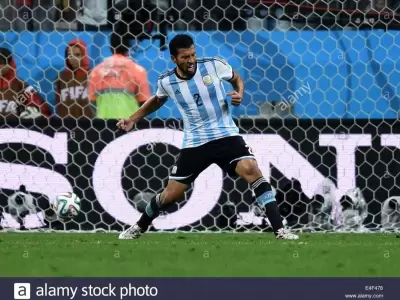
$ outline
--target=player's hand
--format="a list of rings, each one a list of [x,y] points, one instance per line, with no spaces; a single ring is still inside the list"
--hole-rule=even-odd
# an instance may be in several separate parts
[[[117,122],[117,126],[118,128],[127,132],[131,130],[132,130],[133,127],[135,123],[133,120],[129,119],[122,119]]]
[[[241,94],[236,91],[231,91],[233,92],[228,92],[227,95],[229,95],[231,98],[231,103],[233,106],[237,106],[240,105],[243,97]]]

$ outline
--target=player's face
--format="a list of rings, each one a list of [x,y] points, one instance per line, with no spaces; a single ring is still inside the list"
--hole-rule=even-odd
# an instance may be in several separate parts
[[[70,66],[74,69],[78,68],[80,65],[82,58],[82,52],[79,46],[74,46],[70,48],[69,47],[69,52],[68,59]]]
[[[188,76],[192,75],[196,72],[196,68],[197,60],[195,46],[193,45],[189,48],[184,48],[178,49],[178,53],[176,57],[173,57],[173,61],[184,75],[188,75]]]

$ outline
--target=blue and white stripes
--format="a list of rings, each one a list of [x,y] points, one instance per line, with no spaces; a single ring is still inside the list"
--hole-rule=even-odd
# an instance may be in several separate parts
[[[168,95],[176,104],[183,118],[185,135],[183,143],[183,148],[196,147],[216,139],[231,136],[238,135],[239,131],[232,118],[231,113],[231,109],[226,100],[222,80],[231,76],[232,72],[232,68],[228,65],[215,58],[199,59],[197,63],[197,69],[195,75],[190,80],[184,80],[178,77],[175,72],[169,72],[165,75],[160,77],[160,84]]]

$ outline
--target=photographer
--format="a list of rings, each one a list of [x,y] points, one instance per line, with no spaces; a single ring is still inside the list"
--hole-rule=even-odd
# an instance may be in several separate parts
[[[394,196],[389,198],[384,202],[382,206],[381,219],[381,224],[383,229],[388,230],[400,230],[400,196]]]
[[[338,219],[336,209],[336,207],[340,205],[336,201],[336,189],[335,185],[331,179],[325,178],[317,187],[314,193],[312,201],[310,204],[308,212],[309,214],[309,222],[308,226],[315,230],[332,230],[336,224]]]
[[[342,211],[342,230],[347,231],[351,230],[354,231],[363,231],[364,229],[363,223],[367,216],[368,215],[367,204],[360,188],[356,187],[347,191],[346,194],[341,197],[340,202],[341,207]]]
[[[26,188],[22,185],[19,190],[8,196],[6,205],[0,207],[0,219],[2,227],[23,230],[43,228],[51,228],[50,224],[57,219],[55,212],[51,208],[48,199],[40,197],[36,198],[31,194],[27,192]]]

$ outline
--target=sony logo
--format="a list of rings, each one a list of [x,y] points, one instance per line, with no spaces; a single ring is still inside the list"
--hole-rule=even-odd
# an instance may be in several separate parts
[[[148,144],[161,143],[170,144],[180,149],[183,138],[183,132],[175,129],[159,128],[134,131],[124,135],[112,141],[99,153],[93,169],[92,180],[93,188],[98,201],[107,212],[116,219],[127,224],[134,224],[141,214],[126,200],[121,181],[122,169],[127,158],[137,148]],[[245,134],[244,138],[255,154],[259,165],[266,178],[270,178],[270,165],[275,167],[288,178],[294,177],[300,181],[304,191],[310,198],[324,177],[306,158],[298,152],[284,139],[280,136],[275,134]],[[217,165],[212,165],[197,178],[189,201],[179,210],[155,220],[154,225],[156,229],[174,229],[192,224],[207,215],[214,207],[220,197],[223,185],[223,174]],[[25,185],[28,191],[47,195],[52,203],[58,194],[70,191],[78,187],[73,187],[65,177],[52,170],[34,166],[11,163],[0,162],[0,188],[18,190],[20,185]],[[336,155],[337,181],[336,194],[341,195],[355,186],[356,173],[355,154],[357,147],[371,147],[372,134],[348,134],[345,139],[335,134],[319,134],[318,147],[326,147],[335,148]],[[0,129],[0,143],[24,143],[36,146],[43,149],[52,155],[56,164],[68,164],[68,138],[67,133],[55,133],[53,137],[34,131],[23,129]],[[382,147],[400,147],[400,134],[381,134]]]

